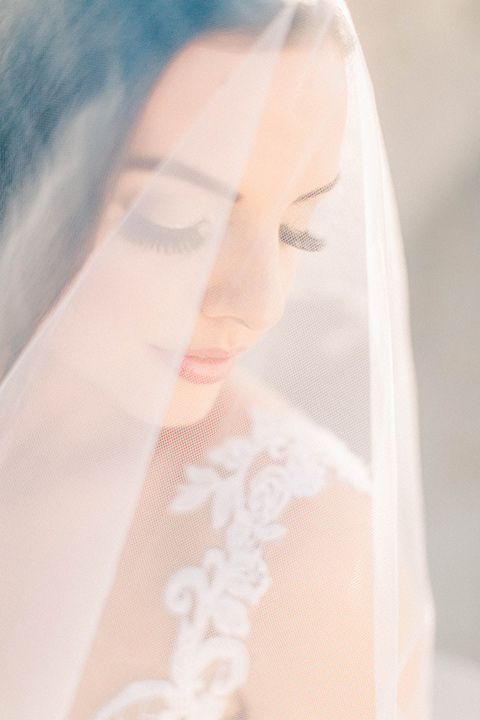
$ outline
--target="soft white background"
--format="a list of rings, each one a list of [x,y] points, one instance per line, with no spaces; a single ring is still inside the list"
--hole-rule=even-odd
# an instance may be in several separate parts
[[[429,560],[438,620],[437,647],[442,656],[439,662],[436,717],[452,720],[480,719],[480,670],[475,673],[475,665],[480,666],[480,0],[349,0],[349,5],[366,55],[375,88],[401,214],[410,280],[412,329],[418,381]],[[444,693],[453,693],[458,688],[458,698],[444,699]],[[453,667],[451,656],[464,659]]]

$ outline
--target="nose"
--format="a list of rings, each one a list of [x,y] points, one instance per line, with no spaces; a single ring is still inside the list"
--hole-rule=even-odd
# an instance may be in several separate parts
[[[278,322],[283,314],[285,302],[287,271],[276,228],[258,231],[250,228],[241,232],[229,230],[222,244],[207,287],[202,305],[202,313],[210,318],[229,318],[238,322],[257,333],[265,331]]]

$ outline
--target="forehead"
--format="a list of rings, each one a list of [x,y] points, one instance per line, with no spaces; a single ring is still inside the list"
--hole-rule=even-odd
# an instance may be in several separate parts
[[[242,185],[258,184],[266,173],[277,190],[290,184],[297,167],[298,183],[293,180],[292,193],[300,195],[308,192],[315,186],[331,180],[337,175],[339,150],[343,133],[346,103],[346,79],[342,55],[334,40],[327,36],[319,47],[299,43],[282,49],[275,60],[275,69],[261,105]],[[235,83],[235,73],[252,50],[254,41],[249,38],[227,34],[218,34],[199,38],[183,49],[172,61],[157,82],[141,114],[131,142],[130,155],[167,158],[222,89]],[[234,110],[225,105],[214,122],[221,122],[225,133],[235,126]],[[258,51],[258,73],[262,72],[266,51]],[[262,80],[252,71],[251,82],[258,83]],[[219,150],[213,146],[205,151],[214,153]]]

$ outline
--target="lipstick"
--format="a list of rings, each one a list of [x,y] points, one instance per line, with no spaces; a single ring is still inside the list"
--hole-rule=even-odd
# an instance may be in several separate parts
[[[189,348],[186,353],[183,359],[178,373],[178,377],[195,384],[211,384],[219,382],[226,378],[232,369],[237,357],[248,349],[247,345],[230,350],[225,350],[221,348]],[[171,358],[173,354],[153,345],[154,350],[158,354],[165,360],[168,354]]]
[[[246,350],[246,348],[240,348],[230,351],[226,351],[220,348],[201,348],[197,349],[189,349],[182,362],[178,377],[195,384],[210,384],[222,381],[229,373],[233,367],[236,357]]]

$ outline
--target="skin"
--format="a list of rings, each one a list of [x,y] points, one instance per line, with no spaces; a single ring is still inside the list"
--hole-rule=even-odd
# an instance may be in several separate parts
[[[181,347],[181,355],[212,347],[230,351],[251,346],[282,317],[299,251],[281,241],[279,226],[313,210],[315,203],[298,200],[336,180],[346,111],[346,91],[343,61],[335,43],[327,38],[313,60],[309,50],[297,44],[282,51],[245,166],[238,174],[238,148],[245,123],[241,104],[219,120],[217,108],[206,119],[215,151],[199,129],[189,130],[239,65],[248,42],[243,38],[209,36],[189,45],[175,58],[153,90],[133,134],[96,238],[98,258],[81,291],[80,309],[96,332],[83,347],[82,364],[98,373],[95,351],[88,366],[88,353],[108,327],[108,340],[102,348],[109,373],[96,378],[129,412],[145,420],[153,417],[148,403],[159,377],[168,387],[169,367],[150,348]],[[331,477],[321,495],[296,504],[284,519],[289,531],[277,548],[265,551],[274,582],[260,604],[252,610],[251,663],[248,681],[231,700],[224,717],[233,719],[246,707],[251,718],[370,719],[375,716],[371,531],[371,499]],[[245,407],[258,402],[274,408],[277,401],[261,386],[245,389],[235,377],[210,384],[196,384],[177,377],[174,361],[170,367],[172,393],[155,454],[147,476],[113,586],[82,679],[70,720],[85,720],[134,678],[169,678],[169,654],[178,629],[176,618],[159,601],[159,591],[179,567],[201,563],[204,549],[218,544],[208,511],[202,512],[179,534],[178,518],[165,511],[187,464],[195,461],[215,442],[211,410],[221,391],[224,408],[237,407],[233,426],[221,432],[241,436],[246,430]],[[133,201],[139,213],[150,221],[171,228],[184,228],[201,220],[206,226],[204,243],[192,250],[177,252],[132,239],[121,222]],[[413,701],[419,671],[415,653],[401,677],[399,701],[406,712]],[[199,183],[160,159],[170,157],[186,134],[187,138],[174,157],[216,182]],[[401,578],[401,635],[411,624],[407,583]],[[229,218],[219,242],[214,241],[215,218]],[[131,390],[140,385],[147,391],[136,398]],[[246,97],[243,105],[250,110],[253,99]],[[125,375],[127,363],[136,370]],[[295,91],[299,77],[305,82]],[[224,191],[231,184],[236,192]]]
[[[214,405],[225,381],[203,385],[176,378],[175,360],[165,363],[152,348],[180,348],[180,356],[211,346],[228,351],[251,346],[282,317],[299,250],[281,242],[279,227],[306,206],[299,200],[336,179],[345,117],[346,94],[343,61],[334,41],[327,39],[315,54],[297,44],[282,51],[258,128],[252,120],[255,138],[247,158],[242,155],[241,130],[254,104],[247,92],[265,74],[258,55],[259,66],[227,116],[206,113],[211,144],[196,127],[176,156],[204,170],[218,183],[234,185],[235,193],[217,193],[181,178],[164,166],[159,175],[139,166],[138,159],[168,158],[241,61],[246,40],[213,36],[195,42],[179,54],[156,85],[140,117],[107,204],[96,239],[96,252],[71,295],[60,337],[50,339],[73,371],[71,375],[60,365],[60,382],[55,373],[51,404],[67,411],[64,423],[59,423],[60,471],[63,457],[82,447],[82,433],[95,437],[95,425],[117,432],[110,413],[123,407],[128,416],[150,423],[158,420],[159,395],[165,406],[172,389],[164,424],[168,428],[147,476],[116,575],[84,671],[70,720],[86,720],[127,683],[138,678],[168,678],[170,653],[179,625],[161,602],[161,590],[179,567],[201,563],[204,550],[217,544],[208,511],[185,524],[164,512],[170,490],[182,479],[186,462],[196,462],[211,439],[198,428]],[[370,500],[331,477],[322,496],[298,503],[285,520],[291,532],[267,558],[274,582],[269,592],[252,613],[251,669],[241,697],[252,718],[372,720],[374,711],[371,527]],[[97,480],[97,474],[79,460],[79,472],[60,494],[50,522],[41,517],[42,540],[48,526],[49,548],[55,546],[55,525],[62,538],[69,518],[79,521],[86,531],[95,530],[112,498],[112,484],[121,480],[122,456],[115,444],[119,475],[113,472],[88,488],[90,513],[83,514],[75,495],[85,480]],[[206,242],[191,252],[166,251],[130,238],[121,219],[140,193],[137,210],[154,223],[179,229],[201,220]],[[402,704],[407,709],[416,690],[416,656],[403,673]],[[252,398],[244,398],[244,407],[257,401],[271,405],[264,388],[255,389]],[[234,696],[225,716],[232,719],[242,706]],[[401,630],[409,631],[414,613],[403,611]],[[222,216],[229,221],[215,240],[216,223]],[[414,604],[408,589],[400,592],[401,604]],[[49,403],[40,396],[34,419]],[[230,408],[239,398],[231,393],[224,407]],[[73,398],[60,392],[62,378]],[[37,516],[41,504],[29,504]],[[67,433],[74,426],[75,444]],[[99,446],[109,447],[103,435]],[[247,428],[239,423],[237,435]],[[43,445],[40,432],[35,444]]]
[[[157,176],[152,168],[160,158],[168,157],[242,61],[249,42],[243,38],[208,36],[189,45],[174,59],[151,93],[127,149],[124,163],[112,191],[96,240],[97,254],[80,292],[79,312],[95,330],[82,346],[82,365],[131,413],[143,419],[151,419],[150,393],[165,366],[150,349],[182,346],[182,353],[212,347],[229,351],[253,346],[282,316],[300,250],[281,242],[278,226],[314,211],[316,200],[297,202],[319,188],[328,187],[337,177],[346,110],[346,85],[343,59],[335,43],[327,38],[317,51],[295,44],[281,52],[269,93],[247,158],[237,148],[254,101],[233,89],[241,104],[221,119],[216,108],[204,123],[216,146],[205,144],[201,130],[192,133],[175,157],[224,185],[234,185],[235,193],[221,196],[169,172],[167,164]],[[238,402],[233,378],[203,385],[176,378],[173,371],[172,394],[164,423],[167,429],[148,473],[118,571],[86,668],[70,719],[84,720],[132,679],[168,676],[170,648],[178,623],[159,601],[158,590],[179,567],[201,561],[204,545],[215,546],[209,513],[201,514],[180,543],[176,517],[163,512],[187,462],[192,462],[209,442],[210,424],[200,432],[198,423],[205,419],[223,388],[227,408]],[[139,192],[138,211],[154,223],[179,228],[203,218],[229,218],[218,244],[207,231],[205,244],[190,252],[168,252],[131,239],[119,223]],[[265,714],[257,717],[294,717],[282,693]],[[248,707],[255,707],[260,702],[254,682],[244,687]],[[270,659],[270,622],[261,620],[258,631],[266,637],[265,651]],[[108,372],[100,375],[97,351],[106,354]],[[226,718],[238,712],[238,698],[233,697]],[[148,390],[134,398],[131,389],[139,384]],[[268,54],[256,56],[256,63],[268,62]],[[69,341],[64,351],[78,358]],[[241,419],[233,434],[246,431]],[[267,616],[278,618],[278,609],[269,609]],[[262,675],[263,653],[256,653]],[[253,85],[250,69],[245,92]],[[149,548],[137,562],[141,547]],[[200,308],[189,316],[186,307]],[[108,317],[108,339],[103,342]]]
[[[248,43],[243,37],[213,35],[193,42],[174,59],[152,91],[133,134],[98,233],[96,245],[103,246],[103,255],[83,304],[87,318],[98,317],[97,287],[101,284],[106,318],[132,366],[142,367],[140,384],[131,372],[118,367],[118,377],[128,377],[128,386],[143,384],[148,391],[135,405],[130,398],[121,400],[135,414],[147,419],[153,414],[148,407],[161,365],[151,348],[182,348],[180,355],[162,359],[174,376],[184,353],[195,355],[198,349],[213,348],[234,354],[244,352],[281,318],[292,281],[298,249],[279,240],[279,226],[300,215],[305,226],[317,199],[298,200],[337,179],[346,108],[346,86],[343,59],[334,41],[327,38],[313,59],[310,50],[297,43],[283,50],[274,73],[271,88],[248,156],[237,151],[246,127],[255,127],[256,117],[251,114],[256,99],[246,97],[239,110],[233,105],[230,113],[218,120],[215,107],[205,122],[216,144],[214,153],[199,130],[199,140],[190,129],[242,60]],[[115,237],[105,242],[135,199],[142,217],[170,228],[185,228],[199,221],[206,241],[199,249],[177,252],[152,247],[146,243],[121,242]],[[169,428],[196,423],[212,409],[225,378],[210,384],[196,384],[176,377],[170,384],[173,393],[163,424]],[[167,165],[159,172],[154,171],[162,159],[169,157],[187,132],[191,133],[175,158],[221,185],[221,194],[190,177],[181,178]],[[214,239],[219,217],[229,220],[220,240]],[[107,385],[111,382],[118,359],[112,359]],[[244,90],[232,86],[236,102]],[[122,394],[120,383],[111,392]],[[259,62],[269,62],[266,55]]]

